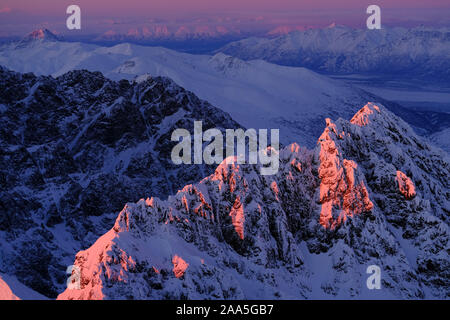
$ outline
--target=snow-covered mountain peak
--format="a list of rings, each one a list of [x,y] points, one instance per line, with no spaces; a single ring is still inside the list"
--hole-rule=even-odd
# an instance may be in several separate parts
[[[110,47],[99,48],[99,52],[103,52],[109,54],[115,54],[127,56],[131,56],[133,54],[133,50],[134,46],[132,44],[128,43],[121,43],[114,46]]]
[[[350,122],[359,126],[364,126],[369,124],[370,120],[371,117],[375,114],[380,113],[380,108],[376,105],[370,102],[366,105],[356,113],[354,117],[350,120]]]
[[[315,297],[356,298],[401,298],[448,297],[449,258],[448,253],[450,233],[445,213],[449,210],[448,181],[440,176],[449,174],[449,164],[444,160],[436,161],[436,151],[420,147],[419,138],[414,145],[406,143],[417,139],[413,135],[402,141],[392,133],[403,131],[404,123],[381,105],[369,103],[359,111],[364,126],[341,119],[334,122],[329,119],[315,149],[311,151],[294,143],[280,150],[280,169],[275,176],[261,176],[256,165],[238,164],[234,161],[222,162],[214,173],[197,183],[188,185],[166,200],[154,198],[127,204],[120,213],[113,228],[88,249],[77,254],[75,264],[81,271],[81,288],[76,290],[66,289],[58,299],[117,299],[121,298],[150,299],[244,299],[273,298],[298,299]],[[382,269],[383,290],[381,295],[367,289],[365,283],[367,266],[376,264]],[[385,150],[390,147],[398,149],[398,158]]]
[[[209,59],[209,63],[213,66],[213,68],[219,72],[222,72],[228,74],[234,71],[242,71],[250,67],[249,63],[237,58],[221,53],[217,53]]]
[[[316,149],[316,158],[320,164],[318,173],[321,180],[320,188],[321,216],[321,225],[333,228],[356,214],[370,211],[374,206],[367,188],[367,184],[361,176],[359,167],[353,156],[345,160],[346,149],[351,148],[353,152],[362,152],[357,150],[356,143],[361,143],[361,149],[376,148],[382,144],[386,145],[382,147],[394,148],[389,151],[391,161],[397,157],[405,160],[405,154],[415,158],[411,153],[411,149],[426,149],[435,153],[440,152],[421,144],[418,138],[408,125],[398,118],[394,116],[382,105],[369,102],[357,112],[350,121],[339,119],[335,122],[330,119],[326,119],[326,127],[318,141],[318,149]],[[410,178],[398,170],[391,170],[390,176],[398,175],[396,179],[399,185],[399,190],[407,199],[411,199],[415,196],[414,185]],[[333,208],[337,209],[337,214],[332,214]],[[334,221],[333,216],[337,217]]]
[[[67,266],[73,263],[72,256],[81,249],[89,246],[113,224],[119,210],[129,201],[136,201],[147,193],[165,198],[187,184],[197,181],[214,172],[215,166],[198,165],[177,166],[172,163],[170,153],[174,144],[169,137],[176,128],[186,128],[192,132],[194,120],[202,119],[205,128],[241,128],[230,116],[177,85],[169,78],[151,77],[141,82],[111,81],[98,72],[76,70],[57,77],[37,77],[32,74],[19,74],[0,67],[0,176],[12,177],[0,180],[0,272],[18,276],[18,280],[49,297],[55,297],[65,284],[64,276]]]
[[[45,28],[43,29],[38,29],[32,32],[25,37],[25,39],[31,39],[38,40],[36,39],[47,40],[57,40],[58,38],[56,35],[49,30]]]
[[[321,204],[320,223],[323,227],[333,229],[340,224],[345,222],[348,218],[366,212],[370,212],[373,207],[363,176],[360,172],[356,162],[345,158],[337,140],[344,140],[348,134],[329,119],[327,117],[326,122],[326,127],[318,141],[318,147],[316,150],[316,157],[319,163],[318,173],[320,180],[320,196],[319,200]],[[362,116],[368,113],[369,108],[367,104],[356,114],[354,118],[359,114]]]
[[[335,29],[346,30],[350,30],[352,29],[348,27],[340,24],[338,24],[335,22],[332,23],[325,28],[328,29]]]
[[[27,47],[31,45],[33,46],[37,44],[37,43],[46,42],[55,42],[60,41],[60,37],[59,37],[46,28],[41,28],[43,29],[38,29],[33,31],[27,35],[19,42],[15,46],[16,49],[19,49]]]
[[[133,80],[134,82],[139,83],[145,82],[152,78],[151,74],[145,73],[144,74],[136,76]]]
[[[322,165],[322,157],[330,162],[324,165],[324,172],[328,174],[330,170],[340,175],[341,166],[346,173],[346,167],[339,165],[345,161],[342,155],[347,154],[352,156],[346,160],[356,161],[357,165],[354,172],[358,172],[362,163],[376,161],[375,159],[382,159],[390,164],[389,173],[390,180],[397,192],[407,199],[412,200],[417,194],[421,197],[432,196],[436,195],[436,183],[441,185],[439,195],[446,199],[441,205],[448,210],[450,205],[445,188],[448,188],[448,181],[442,177],[442,170],[449,170],[448,163],[450,163],[448,154],[431,146],[414,133],[411,127],[401,119],[389,112],[382,104],[368,103],[356,113],[350,121],[339,119],[334,122],[328,119],[326,128],[318,142],[319,150],[316,149],[316,159],[320,159]],[[445,221],[449,220],[442,210],[435,210],[435,204],[431,204],[433,211]],[[379,174],[388,168],[378,168],[379,172],[373,174]],[[432,175],[433,179],[428,181],[427,175]],[[336,175],[329,181],[337,181]],[[363,150],[373,150],[371,153]],[[430,169],[435,166],[435,170]],[[327,151],[324,155],[323,150]]]
[[[42,40],[47,41],[59,41],[59,37],[49,30],[45,28],[42,29],[38,29],[33,31],[23,38],[23,41]]]

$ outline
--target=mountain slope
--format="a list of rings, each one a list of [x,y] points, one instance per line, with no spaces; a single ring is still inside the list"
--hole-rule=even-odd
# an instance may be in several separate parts
[[[270,62],[283,65],[307,67],[313,70],[341,74],[361,73],[402,75],[406,77],[415,76],[445,80],[450,78],[450,32],[448,28],[436,29],[421,27],[411,29],[399,28],[384,28],[380,30],[354,29],[342,26],[337,26],[332,28],[320,29],[311,29],[304,31],[297,31],[273,39],[259,38],[250,38],[231,43],[217,51],[246,60],[263,59]]]
[[[46,300],[46,297],[36,292],[20,283],[15,277],[0,274],[0,300]]]
[[[430,136],[430,140],[440,147],[448,153],[450,154],[450,138],[449,140],[450,134],[450,127],[440,131],[439,131]]]
[[[0,300],[19,300],[19,298],[15,295],[12,292],[7,283],[6,284],[0,276]]]
[[[97,240],[93,246],[76,254],[75,265],[81,270],[80,289],[66,289],[58,299],[227,299],[380,298],[449,298],[450,293],[448,216],[450,208],[449,181],[449,158],[443,152],[428,146],[400,119],[381,106],[369,103],[349,121],[340,119],[335,122],[327,119],[327,126],[320,137],[314,150],[303,149],[294,143],[280,151],[280,170],[275,176],[260,176],[258,165],[221,164],[213,174],[196,184],[188,185],[165,201],[154,197],[127,204],[120,213],[113,228]],[[375,264],[381,268],[381,290],[368,290],[366,286],[366,268]]]
[[[55,297],[64,285],[66,267],[71,265],[73,253],[89,246],[113,224],[116,212],[128,201],[137,201],[142,194],[156,194],[163,198],[187,184],[198,180],[214,171],[214,167],[205,165],[177,166],[172,163],[170,154],[175,143],[171,141],[171,133],[178,128],[185,128],[192,133],[194,120],[202,120],[204,130],[213,127],[222,130],[241,127],[229,115],[203,101],[166,78],[148,78],[140,82],[112,81],[100,74],[86,71],[73,71],[56,78],[15,73],[0,67],[0,272],[14,275],[24,284],[49,297]]]
[[[74,69],[84,69],[101,72],[111,79],[132,79],[137,75],[149,74],[153,76],[168,76],[179,85],[227,112],[238,122],[248,128],[279,128],[281,142],[286,145],[295,142],[313,148],[316,138],[320,135],[323,118],[336,117],[350,118],[357,110],[356,106],[372,100],[379,100],[372,95],[338,81],[332,80],[306,69],[279,66],[262,61],[243,61],[220,53],[214,56],[189,55],[162,48],[140,46],[129,44],[122,44],[111,47],[99,47],[87,44],[48,41],[37,43],[26,48],[17,48],[13,46],[5,46],[0,49],[0,63],[16,71],[58,76]],[[413,112],[409,111],[404,113],[427,132],[431,130],[427,120]],[[385,101],[385,105],[398,114],[401,111],[398,106]]]

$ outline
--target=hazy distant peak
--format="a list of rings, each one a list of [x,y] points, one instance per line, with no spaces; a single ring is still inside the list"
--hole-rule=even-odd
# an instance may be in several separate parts
[[[33,31],[27,35],[18,43],[17,47],[23,47],[28,45],[37,41],[41,42],[45,41],[52,42],[60,41],[60,38],[49,30],[45,28],[41,29],[38,29]]]
[[[35,30],[27,35],[23,40],[41,40],[54,41],[58,41],[59,39],[59,37],[57,36],[49,30],[45,28],[41,29],[39,29]]]
[[[348,29],[350,28],[344,25],[338,24],[335,22],[332,23],[325,28],[328,29]]]

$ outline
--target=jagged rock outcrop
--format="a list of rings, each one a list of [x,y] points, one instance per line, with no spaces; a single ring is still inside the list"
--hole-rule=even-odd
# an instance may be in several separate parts
[[[0,67],[0,271],[15,276],[26,285],[49,297],[54,297],[65,288],[65,270],[70,265],[76,252],[93,244],[95,240],[113,226],[116,213],[129,201],[137,201],[143,195],[157,195],[164,198],[186,185],[214,172],[214,167],[205,165],[175,166],[169,157],[173,146],[171,135],[176,128],[186,128],[192,133],[194,120],[202,120],[204,131],[212,127],[221,129],[241,127],[230,116],[175,84],[167,78],[149,77],[138,82],[112,81],[97,72],[73,71],[56,78],[15,73]]]
[[[196,299],[289,298],[293,299],[314,298],[449,298],[450,292],[448,219],[450,200],[448,176],[450,168],[448,156],[441,151],[428,146],[404,122],[381,106],[369,103],[350,121],[340,119],[335,122],[327,119],[327,126],[314,150],[308,150],[295,144],[286,147],[279,152],[280,168],[276,176],[259,175],[259,166],[224,162],[209,176],[196,184],[188,185],[165,201],[155,197],[127,204],[117,217],[115,225],[90,248],[77,254],[75,264],[81,272],[79,289],[66,289],[58,299]],[[366,286],[366,268],[375,264],[381,268],[381,290],[369,290]],[[399,184],[397,171],[403,172],[408,178]],[[410,191],[411,182],[414,186],[414,196]],[[408,196],[403,193],[407,184]]]

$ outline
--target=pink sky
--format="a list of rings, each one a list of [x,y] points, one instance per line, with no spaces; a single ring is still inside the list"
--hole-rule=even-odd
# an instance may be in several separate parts
[[[175,19],[193,22],[199,17],[206,18],[212,17],[212,23],[221,23],[217,17],[221,16],[234,24],[245,23],[252,23],[259,28],[264,24],[273,26],[298,24],[305,26],[325,26],[334,22],[347,25],[363,27],[367,16],[365,10],[369,4],[378,4],[382,10],[383,22],[393,25],[428,23],[446,25],[450,18],[450,0],[425,1],[421,0],[273,0],[125,0],[118,1],[114,0],[0,0],[0,35],[11,34],[19,34],[39,26],[46,26],[63,32],[66,16],[65,10],[69,4],[78,4],[82,11],[82,18],[86,22],[84,31],[101,32],[109,28],[107,20],[123,23],[127,23],[127,28],[150,21],[150,19]]]
[[[403,8],[438,8],[442,7],[449,8],[450,4],[449,0],[435,0],[431,1],[415,0],[338,0],[269,0],[150,0],[129,0],[123,1],[101,0],[74,0],[70,1],[56,0],[40,0],[36,1],[24,0],[0,0],[0,9],[5,7],[30,13],[46,15],[51,14],[57,14],[70,4],[77,4],[94,15],[149,14],[181,14],[189,12],[203,13],[210,12],[235,11],[263,11],[270,12],[274,11],[287,12],[295,11],[324,9],[341,10],[352,10],[360,8],[364,8],[371,4],[376,4],[383,8],[394,8],[398,9]]]

